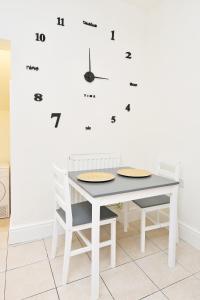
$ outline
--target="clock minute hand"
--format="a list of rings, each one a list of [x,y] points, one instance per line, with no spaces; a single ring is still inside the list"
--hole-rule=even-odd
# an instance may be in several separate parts
[[[91,62],[90,51],[90,47],[89,49],[89,72],[91,72]]]
[[[109,80],[110,79],[102,77],[94,76],[94,78],[101,79]]]

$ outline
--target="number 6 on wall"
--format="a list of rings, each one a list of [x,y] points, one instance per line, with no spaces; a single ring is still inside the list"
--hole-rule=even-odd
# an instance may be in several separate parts
[[[52,113],[51,115],[51,119],[52,118],[56,117],[57,119],[56,118],[55,128],[57,128],[60,120],[61,114],[62,113]]]

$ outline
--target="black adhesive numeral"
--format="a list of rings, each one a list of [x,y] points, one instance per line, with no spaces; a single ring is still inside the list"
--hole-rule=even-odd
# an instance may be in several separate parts
[[[57,20],[57,25],[61,26],[65,26],[64,23],[64,18],[62,18],[58,17]]]
[[[125,109],[129,112],[131,109],[130,104],[128,104]]]
[[[127,51],[129,52],[126,52],[126,57],[125,58],[131,59],[132,57],[132,56],[131,52]]]
[[[137,87],[138,85],[138,84],[130,82],[130,86],[132,86]]]
[[[86,125],[85,130],[91,130],[91,126],[87,126]]]
[[[52,113],[51,116],[51,118],[55,118],[54,117],[58,119],[56,119],[55,128],[57,128],[58,127],[61,115],[61,113]]]
[[[37,94],[34,94],[34,100],[39,102],[40,101],[44,100],[43,99],[43,95],[39,93],[35,93]]]
[[[36,41],[39,41],[44,42],[46,39],[45,34],[41,33],[43,34],[37,33],[36,34]]]
[[[111,119],[111,123],[115,123],[116,121],[116,116],[112,116]]]
[[[115,40],[115,31],[113,29],[111,32],[111,40]]]

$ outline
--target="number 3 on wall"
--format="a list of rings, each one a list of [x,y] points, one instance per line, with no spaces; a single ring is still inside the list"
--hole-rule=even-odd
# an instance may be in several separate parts
[[[55,128],[57,128],[60,120],[61,114],[62,113],[52,113],[51,116],[51,118],[55,118],[54,117],[58,119],[56,119]]]

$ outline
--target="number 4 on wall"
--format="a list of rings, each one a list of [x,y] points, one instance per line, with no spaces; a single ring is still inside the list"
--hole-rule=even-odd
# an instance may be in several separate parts
[[[60,120],[61,114],[62,113],[52,113],[51,116],[51,118],[55,118],[54,117],[58,119],[56,119],[55,128],[57,128]]]

